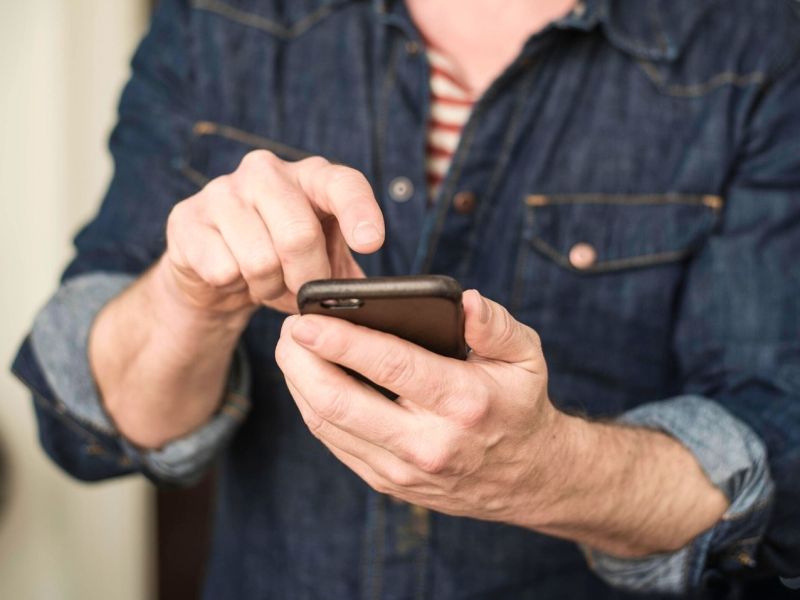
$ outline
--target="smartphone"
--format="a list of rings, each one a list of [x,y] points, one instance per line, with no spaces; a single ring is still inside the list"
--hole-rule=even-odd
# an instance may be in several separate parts
[[[464,317],[462,301],[462,288],[454,278],[441,275],[424,275],[354,279],[332,279],[312,281],[303,285],[297,293],[300,314],[318,314],[341,318],[356,324],[397,336],[444,356],[463,360],[468,355],[464,335]],[[391,398],[396,395],[370,382],[357,374],[353,374]]]

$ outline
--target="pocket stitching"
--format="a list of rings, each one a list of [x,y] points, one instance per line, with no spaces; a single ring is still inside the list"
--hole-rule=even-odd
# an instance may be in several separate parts
[[[532,194],[526,195],[525,200],[531,218],[529,226],[533,226],[535,210],[540,207],[576,204],[637,205],[669,205],[680,204],[706,207],[716,215],[720,212],[724,204],[722,197],[709,194],[685,194],[667,193],[665,194],[638,194],[632,195],[610,194],[572,194],[552,195]],[[692,254],[696,250],[697,244],[690,244],[680,250],[642,254],[630,257],[605,260],[599,260],[593,265],[582,268],[575,267],[566,255],[544,240],[541,235],[535,234],[526,242],[538,252],[563,268],[575,273],[593,274],[653,266],[677,262]]]
[[[300,36],[317,23],[332,13],[335,7],[331,5],[324,5],[287,27],[266,17],[241,10],[219,0],[194,0],[192,4],[193,9],[209,12],[245,26],[252,27],[263,31],[285,40],[289,40]]]
[[[198,121],[193,125],[190,146],[199,138],[215,136],[238,142],[255,150],[260,149],[269,150],[290,160],[300,160],[310,157],[312,153],[236,128],[232,126],[210,121]],[[188,158],[180,165],[180,173],[194,184],[201,188],[209,182],[210,178],[193,167]]]

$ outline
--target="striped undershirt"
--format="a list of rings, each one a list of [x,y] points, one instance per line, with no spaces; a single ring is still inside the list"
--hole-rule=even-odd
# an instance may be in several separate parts
[[[430,117],[427,130],[426,169],[429,197],[432,201],[436,198],[458,145],[462,130],[470,115],[474,102],[467,88],[454,74],[456,72],[451,63],[440,51],[428,45],[426,51],[430,66],[430,90],[431,94]]]

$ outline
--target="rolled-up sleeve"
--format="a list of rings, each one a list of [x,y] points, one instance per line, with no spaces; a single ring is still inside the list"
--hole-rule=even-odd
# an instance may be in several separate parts
[[[765,86],[744,133],[740,157],[728,187],[720,226],[689,264],[686,283],[677,310],[674,348],[677,366],[684,379],[684,396],[647,404],[621,416],[623,422],[662,430],[686,445],[712,482],[726,494],[732,504],[721,521],[678,552],[628,561],[590,551],[590,561],[600,576],[615,585],[633,590],[683,593],[702,586],[707,577],[720,577],[733,581],[758,575],[796,577],[800,568],[800,260],[800,64],[796,58],[786,70]]]
[[[722,519],[716,526],[695,538],[692,543],[677,551],[636,559],[622,559],[593,550],[587,550],[592,567],[607,581],[617,587],[648,592],[683,593],[702,580],[709,555],[724,555],[740,564],[754,566],[756,549],[766,529],[774,496],[774,484],[770,474],[765,444],[753,430],[714,401],[697,396],[682,396],[670,400],[643,405],[624,414],[618,421],[631,425],[659,430],[677,439],[692,453],[710,481],[724,493],[729,501],[729,507]]]
[[[117,273],[90,273],[66,281],[36,318],[30,337],[33,357],[40,368],[52,394],[54,405],[59,407],[62,414],[92,432],[120,438],[120,461],[140,470],[157,480],[180,484],[190,483],[198,478],[236,430],[249,411],[249,369],[245,352],[240,348],[234,357],[226,393],[219,410],[207,424],[196,431],[157,450],[140,450],[121,437],[103,407],[88,361],[88,342],[91,325],[102,308],[135,280],[133,276]]]
[[[109,142],[115,168],[111,183],[97,215],[75,238],[76,255],[65,271],[60,288],[39,314],[31,332],[20,349],[11,369],[32,390],[42,446],[55,462],[72,475],[85,480],[96,480],[139,471],[160,482],[187,483],[197,478],[226,443],[247,413],[249,376],[246,357],[240,348],[234,359],[226,398],[220,398],[220,409],[204,427],[158,450],[140,451],[120,436],[103,409],[87,358],[88,331],[99,311],[152,265],[165,250],[165,224],[173,205],[197,192],[196,184],[182,173],[182,165],[194,121],[195,71],[191,57],[191,10],[187,0],[161,0],[148,33],[133,58],[132,76],[121,97],[118,122]]]

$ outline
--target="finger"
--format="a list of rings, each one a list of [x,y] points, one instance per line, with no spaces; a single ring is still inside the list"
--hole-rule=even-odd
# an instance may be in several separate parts
[[[329,219],[323,223],[323,231],[326,237],[327,251],[331,267],[332,278],[364,278],[365,274],[353,257],[350,250],[339,229],[338,222],[334,219]]]
[[[263,151],[248,154],[237,171],[236,192],[253,205],[265,223],[280,261],[286,287],[294,294],[308,280],[330,278],[331,272],[323,233],[319,217],[303,191],[290,176],[288,165],[270,153]]]
[[[207,225],[196,223],[192,228],[176,228],[168,252],[173,263],[186,274],[198,277],[207,284],[216,288],[225,288],[236,285],[241,279],[241,274],[237,263],[218,231]]]
[[[424,480],[424,474],[382,448],[378,447],[338,429],[316,416],[311,405],[303,394],[291,383],[287,380],[287,386],[306,423],[314,435],[341,461],[378,492],[386,493],[397,487],[410,487]]]
[[[382,213],[370,185],[364,175],[352,168],[333,164],[320,157],[314,157],[293,163],[292,170],[299,185],[320,211],[336,217],[343,236],[350,248],[357,252],[364,253],[374,252],[382,246],[385,238],[385,227]]]
[[[406,440],[414,440],[418,424],[413,415],[364,384],[349,376],[338,367],[315,355],[295,342],[286,330],[291,329],[296,317],[288,319],[276,351],[276,359],[287,380],[308,402],[316,417],[309,425],[313,433],[334,428],[379,447],[387,449],[404,459],[412,458]]]
[[[476,290],[467,290],[462,297],[465,314],[465,340],[475,354],[481,357],[520,365],[530,371],[539,373],[545,367],[539,337],[534,330],[515,320],[505,308],[498,304],[481,296]]]
[[[444,414],[448,410],[447,401],[454,396],[466,396],[458,386],[464,379],[465,363],[446,358],[392,335],[350,323],[342,319],[313,315],[306,315],[299,318],[293,323],[291,333],[296,341],[323,359],[349,368],[363,375],[373,382],[426,409]]]
[[[286,291],[280,260],[273,247],[270,235],[262,219],[253,206],[236,197],[215,201],[207,208],[214,223],[238,264],[241,273],[248,286],[250,295],[256,303],[261,303],[276,299]]]

